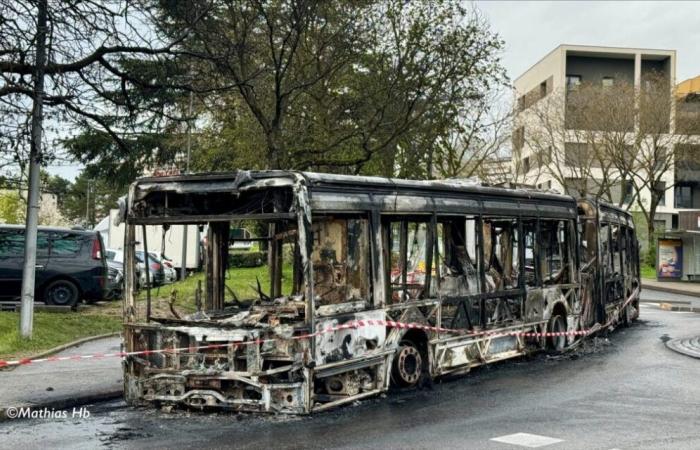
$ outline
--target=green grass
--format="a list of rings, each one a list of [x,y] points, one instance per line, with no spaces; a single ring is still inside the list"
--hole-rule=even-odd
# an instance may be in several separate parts
[[[114,301],[103,304],[89,306],[76,312],[57,312],[35,311],[34,315],[33,340],[24,340],[19,338],[19,313],[9,312],[0,312],[0,359],[11,359],[30,356],[68,342],[85,337],[121,331],[122,327],[122,301]],[[171,317],[168,304],[172,290],[176,291],[175,309],[181,313],[190,313],[196,310],[194,299],[198,281],[202,281],[202,290],[206,290],[205,275],[202,271],[181,281],[151,289],[153,315]],[[226,284],[236,295],[239,300],[258,299],[256,277],[259,281],[263,292],[269,295],[270,283],[267,265],[259,267],[249,268],[232,268],[227,271]],[[283,267],[283,277],[282,284],[283,294],[291,293],[293,272],[291,264],[285,263]],[[138,301],[139,309],[145,308],[146,290],[139,292]],[[227,301],[233,300],[230,291],[226,290],[225,296]]]
[[[232,300],[231,291],[233,291],[239,300],[255,299],[259,297],[256,287],[258,279],[263,293],[270,295],[270,279],[267,264],[259,267],[247,268],[232,268],[227,271],[225,284],[228,288],[225,293],[226,300]],[[206,287],[204,271],[192,275],[184,280],[151,289],[152,300],[168,301],[172,291],[177,291],[175,305],[180,309],[190,312],[194,311],[195,307],[194,300],[198,282],[201,281],[203,298],[204,299]],[[293,269],[291,264],[283,263],[282,293],[290,294],[292,288]],[[146,300],[146,290],[139,292],[138,300]]]
[[[120,331],[122,327],[121,317],[113,317],[97,315],[88,315],[71,312],[62,313],[54,312],[34,311],[33,336],[31,340],[24,340],[19,337],[19,313],[11,312],[0,312],[0,359],[10,359],[32,355],[80,338],[113,332]]]
[[[642,265],[640,269],[642,279],[643,278],[652,279],[656,279],[657,276],[655,267],[647,265]]]

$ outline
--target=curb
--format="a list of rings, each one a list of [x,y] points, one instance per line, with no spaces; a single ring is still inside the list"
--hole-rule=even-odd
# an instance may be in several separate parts
[[[25,420],[25,418],[11,418],[7,416],[6,411],[12,408],[16,409],[27,408],[35,410],[40,409],[66,409],[93,403],[116,399],[123,397],[123,389],[117,389],[88,395],[59,399],[42,403],[36,403],[4,407],[0,408],[0,423],[12,420]]]
[[[121,331],[108,333],[105,334],[86,337],[57,346],[37,354],[35,354],[25,357],[27,358],[34,359],[46,357],[73,347],[89,342],[97,340],[121,335]],[[6,367],[0,368],[0,373],[4,370],[14,370],[17,366],[10,366]]]
[[[663,303],[659,303],[659,308],[666,311],[685,312],[689,312],[700,313],[700,307],[683,306],[666,302],[661,302]]]
[[[652,285],[645,285],[643,281],[641,285],[642,289],[646,289],[675,294],[686,295],[688,296],[699,297],[700,293],[693,291],[689,291],[681,288],[669,287],[656,285],[650,286]]]
[[[640,303],[647,304],[651,304],[658,305],[663,303],[675,305],[679,305],[686,306],[691,305],[691,302],[687,301],[666,300],[654,299],[648,299],[646,300],[640,300]]]

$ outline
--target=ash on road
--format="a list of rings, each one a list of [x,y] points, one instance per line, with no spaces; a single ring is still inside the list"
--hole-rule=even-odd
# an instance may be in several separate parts
[[[700,315],[665,311],[643,306],[641,320],[628,329],[623,328],[567,357],[549,358],[543,354],[479,369],[466,376],[444,381],[422,390],[395,393],[356,405],[309,417],[267,417],[185,412],[168,413],[147,409],[132,409],[119,402],[89,406],[90,417],[86,419],[8,421],[0,424],[0,440],[5,448],[225,448],[452,448],[515,449],[538,444],[550,449],[700,448],[700,361],[672,352],[664,346],[664,339],[700,333]]]

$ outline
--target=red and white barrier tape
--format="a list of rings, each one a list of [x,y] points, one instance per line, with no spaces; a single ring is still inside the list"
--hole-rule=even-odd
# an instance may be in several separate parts
[[[415,323],[404,323],[391,320],[370,319],[356,320],[323,329],[313,333],[294,336],[288,339],[298,340],[307,339],[342,330],[361,328],[367,326],[383,326],[388,328],[409,329],[416,329],[440,333],[456,334],[466,336],[482,336],[487,337],[518,336],[531,338],[542,337],[585,336],[594,332],[612,325],[612,319],[600,327],[593,329],[558,332],[487,331],[468,331],[456,329],[451,329]],[[27,358],[7,361],[0,359],[0,367],[14,366],[48,362],[134,356],[141,355],[180,353],[186,352],[193,353],[198,350],[233,347],[244,345],[260,344],[280,340],[277,338],[270,338],[223,344],[214,344],[199,346],[136,351],[132,352],[98,353],[87,355],[76,355],[57,357],[50,357],[34,359]],[[635,297],[639,288],[637,288],[623,304],[621,310],[625,308]]]
[[[562,332],[479,331],[475,332],[469,332],[462,330],[437,327],[415,323],[406,323],[389,320],[368,319],[351,321],[335,326],[326,328],[315,333],[293,336],[289,339],[307,339],[325,334],[343,330],[354,329],[370,326],[384,326],[388,328],[409,329],[416,329],[434,332],[456,334],[467,336],[499,337],[504,336],[539,337],[582,336],[590,333],[594,330],[582,330]],[[89,359],[98,359],[114,357],[123,357],[140,355],[147,356],[153,354],[174,354],[187,352],[193,353],[199,350],[234,347],[257,344],[279,340],[277,338],[261,339],[231,343],[184,347],[147,350],[128,352],[98,353],[86,355],[54,356],[35,359],[26,358],[17,360],[0,360],[0,367],[24,365],[37,363],[65,361],[73,361]]]

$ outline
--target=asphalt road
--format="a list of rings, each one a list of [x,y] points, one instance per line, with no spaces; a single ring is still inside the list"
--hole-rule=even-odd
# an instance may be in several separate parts
[[[700,334],[700,314],[663,311],[644,305],[641,319],[630,328],[617,330],[606,339],[597,339],[578,352],[566,357],[550,358],[543,354],[527,359],[514,360],[475,370],[469,375],[435,384],[431,389],[400,392],[310,417],[263,417],[222,414],[168,413],[146,409],[131,409],[118,402],[88,406],[90,417],[59,419],[29,419],[0,423],[0,440],[2,448],[226,448],[450,448],[515,449],[544,444],[546,449],[622,449],[637,448],[700,449],[700,361],[671,351],[663,343],[665,339]],[[513,439],[514,445],[491,439]]]
[[[97,358],[82,360],[77,362],[72,360],[23,365],[8,371],[0,371],[0,408],[24,405],[60,404],[73,401],[77,398],[107,398],[105,394],[111,393],[114,399],[123,386],[121,363],[119,358]],[[88,355],[98,353],[111,353],[120,351],[121,337],[110,337],[103,339],[87,342],[63,351],[53,356]]]

